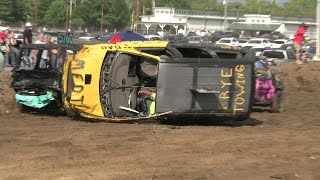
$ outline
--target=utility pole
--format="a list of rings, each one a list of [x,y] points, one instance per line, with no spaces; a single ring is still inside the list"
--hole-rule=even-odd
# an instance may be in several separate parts
[[[72,20],[72,6],[73,0],[70,0],[70,8],[69,13],[70,11],[69,18],[69,29],[71,30],[72,25],[71,21],[72,22],[71,18]]]
[[[100,30],[100,36],[102,36],[103,32],[102,33],[103,29],[103,25],[104,11],[104,0],[102,0],[101,5],[101,15]]]
[[[227,27],[227,0],[225,0],[223,1],[224,9],[224,31],[226,31]]]
[[[68,29],[68,2],[66,2],[66,23],[65,30],[67,33]]]
[[[34,26],[34,30],[37,31],[38,23],[38,3],[39,5],[38,0],[35,0],[34,2],[35,14],[34,20],[35,18]]]
[[[139,5],[138,7],[139,3],[138,0],[136,0],[136,21],[135,25],[136,23],[135,31],[138,32],[138,25],[139,11]]]
[[[316,33],[316,60],[320,60],[320,36],[319,38],[320,34],[320,0],[317,0],[317,13],[316,11],[317,18]]]
[[[207,10],[205,10],[204,23],[204,31],[206,31],[207,19],[206,18],[207,14]]]

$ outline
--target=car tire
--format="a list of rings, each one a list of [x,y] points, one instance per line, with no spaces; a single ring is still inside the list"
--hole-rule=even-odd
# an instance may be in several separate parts
[[[21,104],[18,103],[18,106],[21,113],[30,113],[28,112],[32,111],[33,108],[30,107],[25,105]]]
[[[66,107],[66,113],[68,117],[73,119],[77,119],[81,116],[78,115],[80,114],[78,113],[72,109],[68,107],[67,109]]]
[[[235,117],[235,120],[238,121],[244,121],[250,118],[250,114],[247,114],[243,115],[239,115]]]

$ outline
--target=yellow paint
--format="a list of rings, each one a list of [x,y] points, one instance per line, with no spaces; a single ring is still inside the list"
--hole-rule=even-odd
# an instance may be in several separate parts
[[[64,94],[68,93],[67,92],[67,86],[68,74],[71,75],[74,82],[74,87],[71,94],[71,99],[68,101],[65,94],[63,97],[64,106],[72,108],[75,111],[81,112],[87,116],[104,117],[102,107],[100,102],[99,87],[99,83],[102,64],[107,53],[108,52],[120,51],[126,53],[149,57],[155,59],[160,60],[160,57],[138,51],[134,48],[165,48],[169,43],[165,41],[133,41],[131,42],[122,42],[114,44],[100,44],[86,45],[76,54],[74,58],[68,57],[64,66],[63,75],[63,84]],[[85,84],[85,75],[91,75],[91,84]]]
[[[223,99],[230,99],[229,92],[230,91],[224,91],[226,92],[221,92],[220,94],[220,98]]]
[[[237,65],[235,68],[236,73],[237,71],[236,81],[236,85],[240,90],[241,91],[237,94],[234,102],[233,113],[235,113],[239,112],[244,111],[244,107],[243,106],[245,102],[245,100],[244,95],[246,91],[245,89],[245,85],[246,81],[245,80],[243,71],[245,71],[245,66],[243,65]]]
[[[225,100],[230,100],[229,89],[229,87],[233,85],[231,82],[225,82],[226,80],[230,81],[228,80],[233,76],[235,76],[235,82],[234,82],[236,86],[241,91],[235,95],[233,106],[233,112],[234,114],[238,112],[244,111],[244,109],[243,105],[244,105],[246,100],[245,100],[244,96],[246,92],[245,87],[245,82],[246,84],[244,72],[246,67],[244,66],[246,65],[237,65],[234,69],[236,73],[233,72],[233,69],[229,69],[229,71],[223,70],[222,68],[220,73],[221,77],[220,83],[221,85],[221,92],[219,96],[220,99]],[[218,109],[223,110],[228,110],[228,107],[224,104],[220,103],[218,107]]]
[[[221,69],[221,77],[229,78],[233,76],[233,69],[229,69],[229,72],[224,72],[224,69]]]

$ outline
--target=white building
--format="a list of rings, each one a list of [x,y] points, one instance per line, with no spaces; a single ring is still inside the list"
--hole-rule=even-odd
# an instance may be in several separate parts
[[[223,12],[190,10],[160,7],[155,7],[153,15],[146,15],[142,16],[138,26],[139,32],[146,34],[151,34],[160,31],[165,31],[171,34],[176,34],[180,33],[185,34],[189,32],[198,32],[203,31],[207,32],[222,31],[224,30],[224,20],[225,16]],[[270,15],[247,14],[243,15],[235,13],[227,13],[226,17],[228,30],[255,32],[261,32],[265,31],[267,32],[278,31],[289,36],[295,33],[295,31],[302,22],[306,23],[309,27],[307,33],[305,34],[315,38],[316,32],[316,19],[281,17],[274,17]]]

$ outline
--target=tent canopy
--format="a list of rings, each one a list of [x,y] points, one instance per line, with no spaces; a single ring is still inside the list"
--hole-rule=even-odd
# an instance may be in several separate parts
[[[126,30],[124,31],[123,31],[119,33],[121,41],[138,41],[143,40],[145,41],[148,40],[141,35],[132,31]],[[105,37],[101,37],[101,41],[108,41],[112,39],[116,33],[114,33],[110,35]]]
[[[280,27],[280,25],[276,24],[255,24],[239,23],[234,23],[232,24],[226,29],[231,30],[238,30],[242,31],[243,29],[243,31],[247,30],[252,31],[273,31]]]

